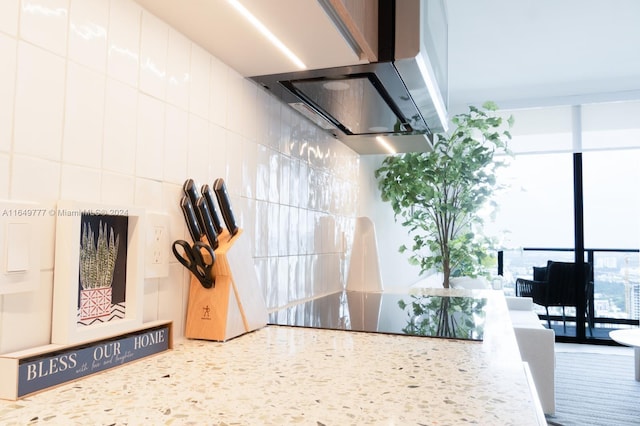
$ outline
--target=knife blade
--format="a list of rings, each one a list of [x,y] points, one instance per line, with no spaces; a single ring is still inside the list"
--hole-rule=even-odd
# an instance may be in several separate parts
[[[231,236],[235,235],[238,231],[235,219],[226,185],[223,178],[219,178],[214,181],[214,189],[223,218],[229,232]]]
[[[223,229],[220,219],[215,209],[215,203],[214,199],[215,195],[208,184],[204,184],[201,189],[202,196],[205,200],[210,213],[211,218],[217,235],[221,233]]]
[[[187,227],[192,239],[194,243],[200,241],[202,237],[202,232],[198,222],[197,216],[194,207],[191,202],[188,196],[184,195],[181,200],[181,206]]]
[[[196,210],[204,226],[203,230],[205,235],[207,238],[210,247],[215,250],[219,244],[217,236],[218,235],[215,229],[207,203],[204,197],[200,197],[197,202]]]

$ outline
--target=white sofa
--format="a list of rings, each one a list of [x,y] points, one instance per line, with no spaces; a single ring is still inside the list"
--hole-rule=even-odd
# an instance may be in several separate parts
[[[555,414],[555,353],[554,349],[555,337],[554,331],[546,328],[542,325],[537,315],[533,310],[533,303],[531,298],[519,297],[506,297],[508,308],[522,360],[528,363],[544,414]]]

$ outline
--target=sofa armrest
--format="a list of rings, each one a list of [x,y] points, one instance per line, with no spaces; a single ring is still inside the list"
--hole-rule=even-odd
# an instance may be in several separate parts
[[[540,329],[532,328],[524,328],[516,327],[514,329],[521,357],[521,359],[529,364],[534,381],[543,410],[545,414],[553,414],[555,411],[555,353],[554,349],[555,339],[555,333],[551,330],[544,328]]]
[[[533,310],[533,299],[529,297],[516,297],[508,296],[505,297],[507,304],[508,310]]]

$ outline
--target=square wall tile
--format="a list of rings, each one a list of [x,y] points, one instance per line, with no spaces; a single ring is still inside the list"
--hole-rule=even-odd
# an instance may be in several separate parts
[[[299,259],[298,256],[289,256],[285,258],[288,264],[288,296],[289,300],[301,300],[304,296],[304,288],[300,289],[300,284],[298,280]]]
[[[3,0],[0,4],[0,31],[15,37],[17,34],[19,20],[18,18],[19,14],[19,10],[20,0]]]
[[[164,131],[162,124],[165,118],[165,104],[157,99],[140,93],[138,100],[138,128],[136,146],[136,176],[161,181],[163,174]]]
[[[103,172],[101,180],[101,187],[100,191],[101,197],[100,202],[105,204],[122,205],[134,205],[135,195],[135,179],[133,176],[107,172]]]
[[[279,225],[280,221],[279,216],[280,212],[279,205],[274,203],[268,203],[267,220],[267,226],[266,230],[268,243],[267,244],[267,256],[279,256]]]
[[[278,230],[278,255],[283,256],[287,256],[289,253],[289,232],[290,234],[289,213],[290,207],[285,205],[279,205],[279,218],[278,222],[275,222]]]
[[[9,193],[10,171],[10,160],[9,155],[0,152],[0,198],[5,199],[9,199]]]
[[[216,58],[212,56],[210,58],[210,99],[209,120],[214,123],[221,126],[226,126],[227,114],[227,99],[228,95],[227,78],[229,70],[228,66]]]
[[[289,297],[289,263],[287,257],[277,257],[277,286],[278,302],[279,304],[286,303],[289,301],[295,300]]]
[[[106,84],[103,148],[102,155],[102,167],[106,170],[130,175],[134,175],[136,161],[135,150],[131,148],[136,147],[137,130],[138,92],[133,88],[116,80],[108,78]]]
[[[159,279],[145,279],[143,293],[144,293],[143,300],[144,298],[143,307],[143,322],[147,322],[154,321],[158,319],[159,300]]]
[[[157,315],[158,319],[167,319],[173,321],[174,330],[183,330],[186,312],[188,297],[188,287],[184,285],[178,285],[185,282],[185,273],[186,269],[177,263],[169,266],[169,276],[158,280],[159,282],[157,287],[158,293],[158,308]]]
[[[41,272],[40,286],[37,291],[3,295],[2,321],[0,321],[0,353],[11,352],[50,344],[50,338],[53,290],[53,271]]]
[[[15,85],[17,43],[13,38],[4,35],[0,33],[0,58],[3,58],[0,62],[0,151],[10,151],[13,125],[13,118]]]
[[[258,100],[257,95],[258,87],[256,83],[246,78],[242,78],[241,83],[242,114],[240,117],[242,122],[238,123],[241,133],[244,137],[256,142],[257,134],[257,129],[256,116],[258,112]]]
[[[192,42],[183,35],[170,27],[168,39],[167,68],[167,91],[166,98],[168,102],[184,110],[188,110],[189,106],[189,90],[191,79],[190,64],[191,48]]]
[[[100,191],[101,187],[101,175],[99,170],[89,168],[70,165],[63,165],[61,177],[61,199],[70,200],[75,200],[83,202],[98,203],[101,201]]]
[[[290,157],[281,154],[279,162],[280,163],[278,180],[279,194],[279,200],[280,204],[290,205],[290,181],[291,177],[290,172]]]
[[[140,48],[140,73],[139,88],[146,93],[157,98],[164,100],[166,88],[166,68],[169,26],[148,12],[143,10],[142,15],[141,37]]]
[[[162,211],[163,203],[163,192],[162,183],[154,180],[139,178],[137,178],[135,182],[135,198],[134,205],[151,210]]]
[[[67,84],[65,108],[65,120],[63,146],[63,162],[99,168],[101,164],[102,145],[103,133],[105,76],[81,65],[69,61],[67,71]]]
[[[271,149],[269,151],[269,187],[268,200],[273,203],[279,202],[279,171],[281,155],[275,150]]]
[[[67,50],[67,37],[69,5],[69,0],[22,0],[21,4],[20,23],[20,34],[21,38],[42,48],[61,56],[66,56]]]
[[[243,92],[244,88],[243,84],[244,78],[233,69],[229,69],[227,76],[227,114],[226,127],[233,132],[239,134],[243,134],[244,127],[246,123],[247,119],[252,119],[253,114],[245,109],[244,94]]]
[[[209,127],[206,120],[194,114],[189,114],[188,143],[187,170],[190,178],[196,179],[200,183],[206,182],[209,176],[210,161],[209,144]]]
[[[60,199],[60,175],[61,177],[60,163],[28,156],[14,155],[12,160],[10,193],[12,199],[31,200],[45,202]]]
[[[189,239],[184,218],[180,205],[180,201],[183,193],[182,190],[183,181],[178,184],[164,183],[162,186],[162,196],[161,194],[162,203],[159,210],[169,214],[169,240],[173,241],[177,239]],[[171,256],[169,262],[177,262],[177,260]]]
[[[256,201],[255,206],[255,221],[254,244],[254,257],[266,257],[269,253],[268,249],[269,237],[269,203],[262,201]]]
[[[170,182],[182,185],[188,174],[187,170],[188,134],[188,113],[184,110],[178,108],[167,104],[165,114],[165,132],[164,155],[164,180]]]
[[[211,185],[215,179],[221,177],[226,179],[227,175],[227,140],[228,132],[222,127],[214,123],[210,123],[209,127],[210,137],[210,154],[209,152],[210,163],[209,178],[208,183]]]
[[[69,25],[68,56],[71,60],[86,66],[96,71],[103,73],[106,71],[107,33],[109,14],[109,0],[71,0],[70,8]]]
[[[255,196],[257,200],[267,200],[269,191],[269,149],[264,145],[258,143],[257,148],[256,168],[255,172],[256,176],[255,191]]]
[[[196,44],[192,44],[191,48],[190,69],[189,102],[189,111],[205,119],[209,119],[210,67],[210,59],[211,55],[202,48]]]
[[[247,198],[254,199],[256,192],[257,160],[257,148],[255,143],[248,139],[243,139],[242,156],[243,160],[242,165],[242,178],[240,195]]]
[[[243,155],[243,139],[241,135],[231,132],[227,132],[227,175],[225,180],[227,188],[230,194],[234,195],[238,195],[241,193],[242,185],[242,172],[244,160]]]
[[[25,42],[18,42],[18,62],[14,126],[14,152],[55,160],[60,160],[63,120],[65,83],[65,61],[59,57],[55,55]]]
[[[108,37],[107,69],[109,76],[134,87],[138,86],[139,51],[140,41],[140,18],[143,10],[134,1],[128,0],[111,0],[110,9]]]
[[[299,219],[299,209],[296,207],[290,207],[288,210],[289,217],[289,221],[288,226],[289,226],[288,239],[288,255],[296,255],[300,254],[299,245],[299,234],[300,230]]]

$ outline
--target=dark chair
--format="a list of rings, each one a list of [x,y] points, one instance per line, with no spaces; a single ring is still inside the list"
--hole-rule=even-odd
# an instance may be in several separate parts
[[[574,274],[575,268],[575,263],[549,261],[546,267],[534,267],[534,279],[530,280],[519,278],[516,281],[516,296],[525,297],[531,297],[534,303],[545,307],[547,316],[548,327],[551,328],[549,313],[549,306],[555,306],[562,307],[562,316],[564,329],[566,333],[566,326],[565,307],[576,307],[577,303],[575,278]],[[590,289],[590,278],[591,268],[589,264],[585,262],[584,267],[585,285],[584,283],[585,296],[591,294]],[[591,321],[589,321],[589,328],[591,333]],[[588,306],[588,299],[585,304]]]

